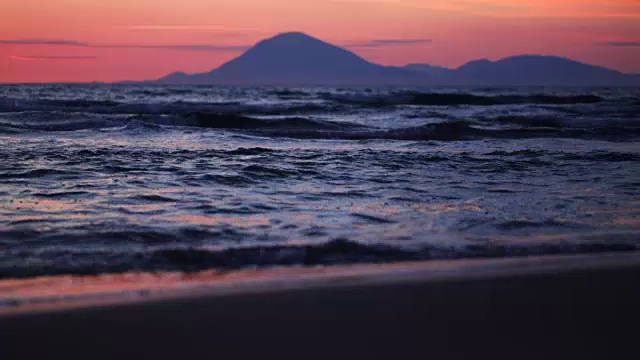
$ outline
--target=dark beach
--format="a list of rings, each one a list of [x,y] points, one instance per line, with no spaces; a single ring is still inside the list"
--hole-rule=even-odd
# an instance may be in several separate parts
[[[373,268],[338,269],[320,276],[311,274],[287,277],[287,281],[266,282],[258,280],[231,291],[213,287],[161,295],[125,296],[101,304],[61,303],[47,307],[41,305],[9,308],[0,319],[6,360],[47,358],[80,359],[147,358],[151,359],[230,358],[406,359],[414,358],[457,359],[484,358],[513,359],[616,359],[629,357],[635,349],[635,327],[640,319],[639,301],[640,259],[636,253],[620,255],[592,255],[474,261],[440,264],[417,263]]]

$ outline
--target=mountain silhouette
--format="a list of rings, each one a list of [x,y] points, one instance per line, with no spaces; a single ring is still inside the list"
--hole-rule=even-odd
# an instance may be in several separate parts
[[[289,32],[261,41],[240,56],[207,73],[191,74],[176,72],[160,79],[155,82],[171,84],[266,85],[293,86],[298,85],[355,86],[382,86],[386,85],[407,86],[603,86],[640,85],[640,76],[629,75],[613,70],[554,56],[524,55],[509,57],[498,61],[480,60],[472,61],[456,69],[452,69],[424,64],[411,64],[404,67],[393,67],[374,64],[347,50],[299,32]]]
[[[349,51],[322,41],[302,33],[291,32],[278,35],[260,42],[237,58],[208,73],[189,75],[178,72],[158,80],[163,83],[212,84],[255,85],[389,85],[421,84],[427,79],[416,79],[414,71],[374,64]]]
[[[622,85],[633,82],[631,77],[617,71],[601,67],[586,64],[565,58],[553,56],[529,55],[520,55],[502,59],[498,61],[480,60],[470,62],[453,71],[447,80],[452,84],[500,86],[533,86],[537,85],[550,86],[559,86],[568,85],[579,86],[602,85]]]

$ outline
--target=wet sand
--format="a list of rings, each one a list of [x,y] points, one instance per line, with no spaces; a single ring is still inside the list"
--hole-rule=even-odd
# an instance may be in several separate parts
[[[607,359],[635,358],[637,334],[640,317],[640,267],[637,254],[610,257],[584,256],[573,262],[569,257],[546,257],[541,261],[518,260],[502,266],[468,266],[465,271],[444,271],[435,276],[432,266],[416,264],[391,267],[388,274],[381,272],[369,277],[343,275],[318,278],[301,278],[285,287],[255,291],[240,290],[221,293],[202,291],[188,294],[88,306],[58,307],[54,309],[9,311],[0,317],[0,359],[199,359],[203,358],[368,359]]]

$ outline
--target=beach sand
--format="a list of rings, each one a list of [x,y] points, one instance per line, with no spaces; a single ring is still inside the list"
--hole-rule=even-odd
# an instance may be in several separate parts
[[[278,281],[257,280],[238,287],[214,286],[136,298],[124,297],[104,303],[61,303],[52,307],[20,306],[5,311],[0,316],[0,359],[234,359],[241,358],[330,359],[637,359],[637,328],[640,318],[640,255],[633,253],[619,255],[551,256],[540,258],[406,264],[343,268],[298,276],[280,276]]]

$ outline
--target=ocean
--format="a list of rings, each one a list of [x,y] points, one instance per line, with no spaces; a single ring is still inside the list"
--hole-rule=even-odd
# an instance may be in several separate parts
[[[141,85],[51,85],[0,85],[0,279],[64,275],[218,271],[280,267],[311,267],[349,264],[631,251],[640,248],[640,88],[461,88],[413,89],[321,88],[253,88]]]

